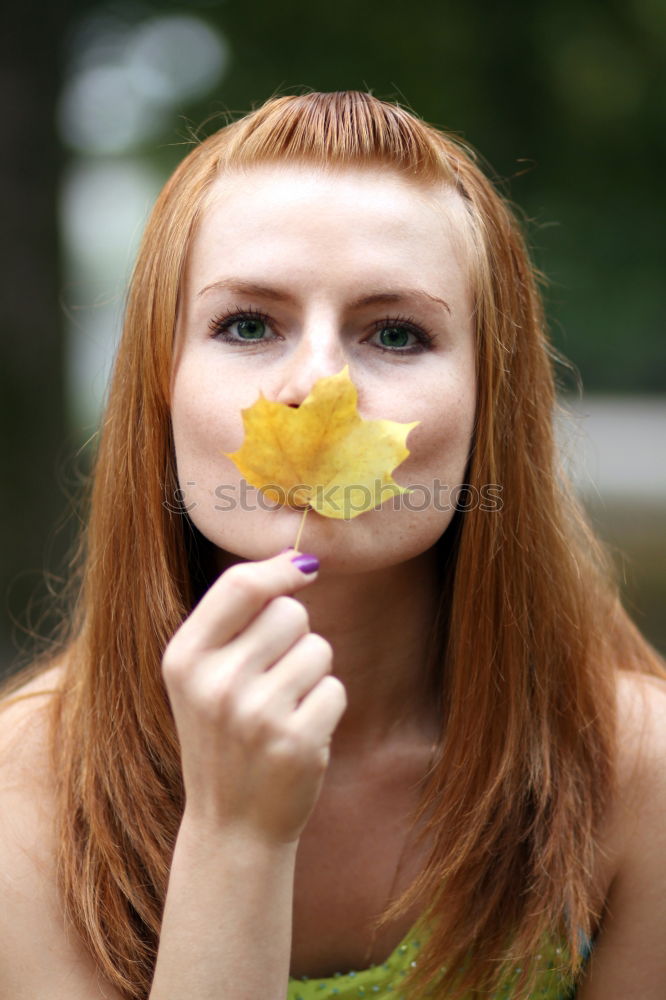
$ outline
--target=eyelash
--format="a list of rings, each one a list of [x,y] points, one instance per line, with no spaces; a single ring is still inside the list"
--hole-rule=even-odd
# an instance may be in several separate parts
[[[379,350],[392,354],[406,354],[419,353],[429,349],[433,341],[431,333],[416,323],[412,317],[396,315],[386,317],[374,324],[375,333],[387,327],[396,326],[403,327],[416,338],[417,343],[403,348],[391,348],[378,344],[373,345]],[[270,326],[270,317],[260,311],[250,308],[243,309],[236,308],[230,312],[212,319],[208,326],[217,338],[227,343],[239,344],[243,342],[227,335],[228,328],[235,322],[247,319],[257,319]]]
[[[242,343],[234,338],[222,336],[234,322],[246,319],[257,319],[266,324],[270,324],[270,318],[265,314],[252,308],[243,309],[239,308],[235,308],[234,310],[221,316],[215,317],[210,321],[209,326],[212,332],[222,340],[232,343]]]

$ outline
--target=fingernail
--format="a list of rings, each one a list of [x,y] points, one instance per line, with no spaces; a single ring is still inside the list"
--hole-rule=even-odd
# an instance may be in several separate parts
[[[299,570],[305,574],[315,573],[319,568],[319,560],[315,555],[304,553],[293,557],[291,561]]]

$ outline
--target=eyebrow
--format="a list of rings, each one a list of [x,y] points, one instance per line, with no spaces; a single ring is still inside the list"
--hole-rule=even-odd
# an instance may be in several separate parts
[[[222,289],[238,295],[256,296],[279,302],[292,303],[296,300],[287,292],[265,285],[240,279],[230,278],[216,281],[207,285],[198,292],[199,298],[211,290]],[[416,300],[426,300],[444,307],[450,314],[452,310],[446,301],[422,289],[413,288],[391,290],[374,292],[360,297],[349,303],[349,308],[356,309],[371,305],[395,303],[409,299]]]

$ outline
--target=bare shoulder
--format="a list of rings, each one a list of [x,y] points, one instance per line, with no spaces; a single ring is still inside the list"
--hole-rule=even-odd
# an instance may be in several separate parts
[[[666,688],[666,679],[639,673],[620,672],[618,676],[618,776],[619,794],[628,805],[642,802],[648,809],[655,793],[666,792]]]
[[[3,902],[0,912],[0,996],[21,1000],[38,996],[47,1000],[92,1000],[96,997],[120,1000],[118,993],[100,981],[93,963],[76,935],[66,927],[56,887],[54,778],[50,752],[50,713],[59,688],[61,671],[53,668],[26,684],[0,705],[0,892]]]
[[[654,877],[662,880],[666,895],[666,680],[649,675],[621,672],[618,679],[618,752],[615,818],[621,863],[615,881],[621,883],[623,871],[629,873],[639,868],[646,874],[650,868]]]
[[[60,689],[62,670],[61,666],[54,666],[29,680],[11,694],[0,700],[0,767],[4,768],[11,767],[12,758],[6,754],[10,747],[19,748],[28,732],[32,732],[34,738],[40,728],[45,732],[45,728],[40,723],[40,719],[46,714],[47,708]]]
[[[662,722],[666,711],[666,679],[658,676],[631,671],[619,671],[617,684],[621,721],[630,721],[639,722],[641,715],[649,720],[653,717],[655,712],[662,713],[661,718]]]
[[[44,800],[44,793],[50,791],[48,742],[50,710],[58,693],[61,676],[60,668],[53,668],[29,681],[12,694],[0,702],[0,793],[4,806],[0,813],[0,828],[3,834],[2,843],[6,841],[5,835],[13,825],[17,824],[30,803],[45,814],[48,810],[48,796]]]
[[[657,1000],[666,996],[666,952],[663,929],[666,925],[666,682],[660,678],[622,672],[618,679],[618,741],[617,786],[607,840],[602,846],[613,857],[612,874],[609,884],[597,942],[594,949],[588,975],[578,995],[584,1000]]]

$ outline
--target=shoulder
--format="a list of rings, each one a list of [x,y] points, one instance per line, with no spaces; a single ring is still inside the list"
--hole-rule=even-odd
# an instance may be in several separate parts
[[[656,677],[623,672],[618,675],[618,732],[617,779],[611,816],[600,846],[609,864],[609,877],[601,916],[599,933],[586,979],[580,991],[581,1000],[657,1000],[666,996],[666,785],[666,681]]]
[[[50,717],[61,679],[60,668],[52,668],[27,683],[0,703],[0,892],[3,902],[0,912],[0,996],[10,996],[16,999],[39,996],[47,1000],[91,1000],[99,996],[115,1000],[119,995],[100,982],[94,965],[76,935],[66,925],[57,888],[54,777],[50,751]]]
[[[0,794],[6,807],[11,799],[14,806],[26,809],[29,801],[47,807],[43,795],[50,787],[48,771],[48,746],[50,710],[58,691],[61,674],[60,668],[51,668],[18,688],[0,702]],[[0,823],[4,831],[12,815],[5,807],[0,813]]]
[[[5,689],[8,682],[4,682],[0,694],[0,752],[12,742],[17,733],[29,729],[35,730],[39,725],[38,718],[60,689],[63,670],[62,665],[56,665],[44,670],[21,683],[21,675],[13,684],[19,683],[19,687],[11,686],[7,694],[2,693]],[[8,763],[4,755],[0,763]]]
[[[649,866],[655,866],[655,876],[663,873],[666,888],[666,679],[642,674],[621,672],[618,677],[617,694],[618,715],[617,744],[617,780],[613,816],[618,848],[618,868],[616,880],[639,866],[644,870]]]
[[[615,879],[624,859],[631,857],[636,843],[637,825],[641,826],[642,836],[658,835],[665,823],[659,822],[656,830],[652,830],[655,819],[660,820],[660,810],[666,807],[666,679],[636,672],[618,671],[616,685],[617,726],[616,754],[614,770],[615,778],[611,807],[602,831],[602,852],[609,858],[608,880]]]
[[[666,679],[639,673],[619,672],[617,687],[618,723],[618,791],[627,803],[640,804],[649,809],[655,793],[659,794],[666,793]]]
[[[34,820],[40,815],[43,821],[52,814],[52,769],[50,759],[50,721],[54,700],[58,695],[61,673],[60,668],[52,668],[27,682],[0,701],[0,793],[2,808],[0,812],[0,849],[8,844],[10,828],[21,825],[26,813],[31,812]]]

